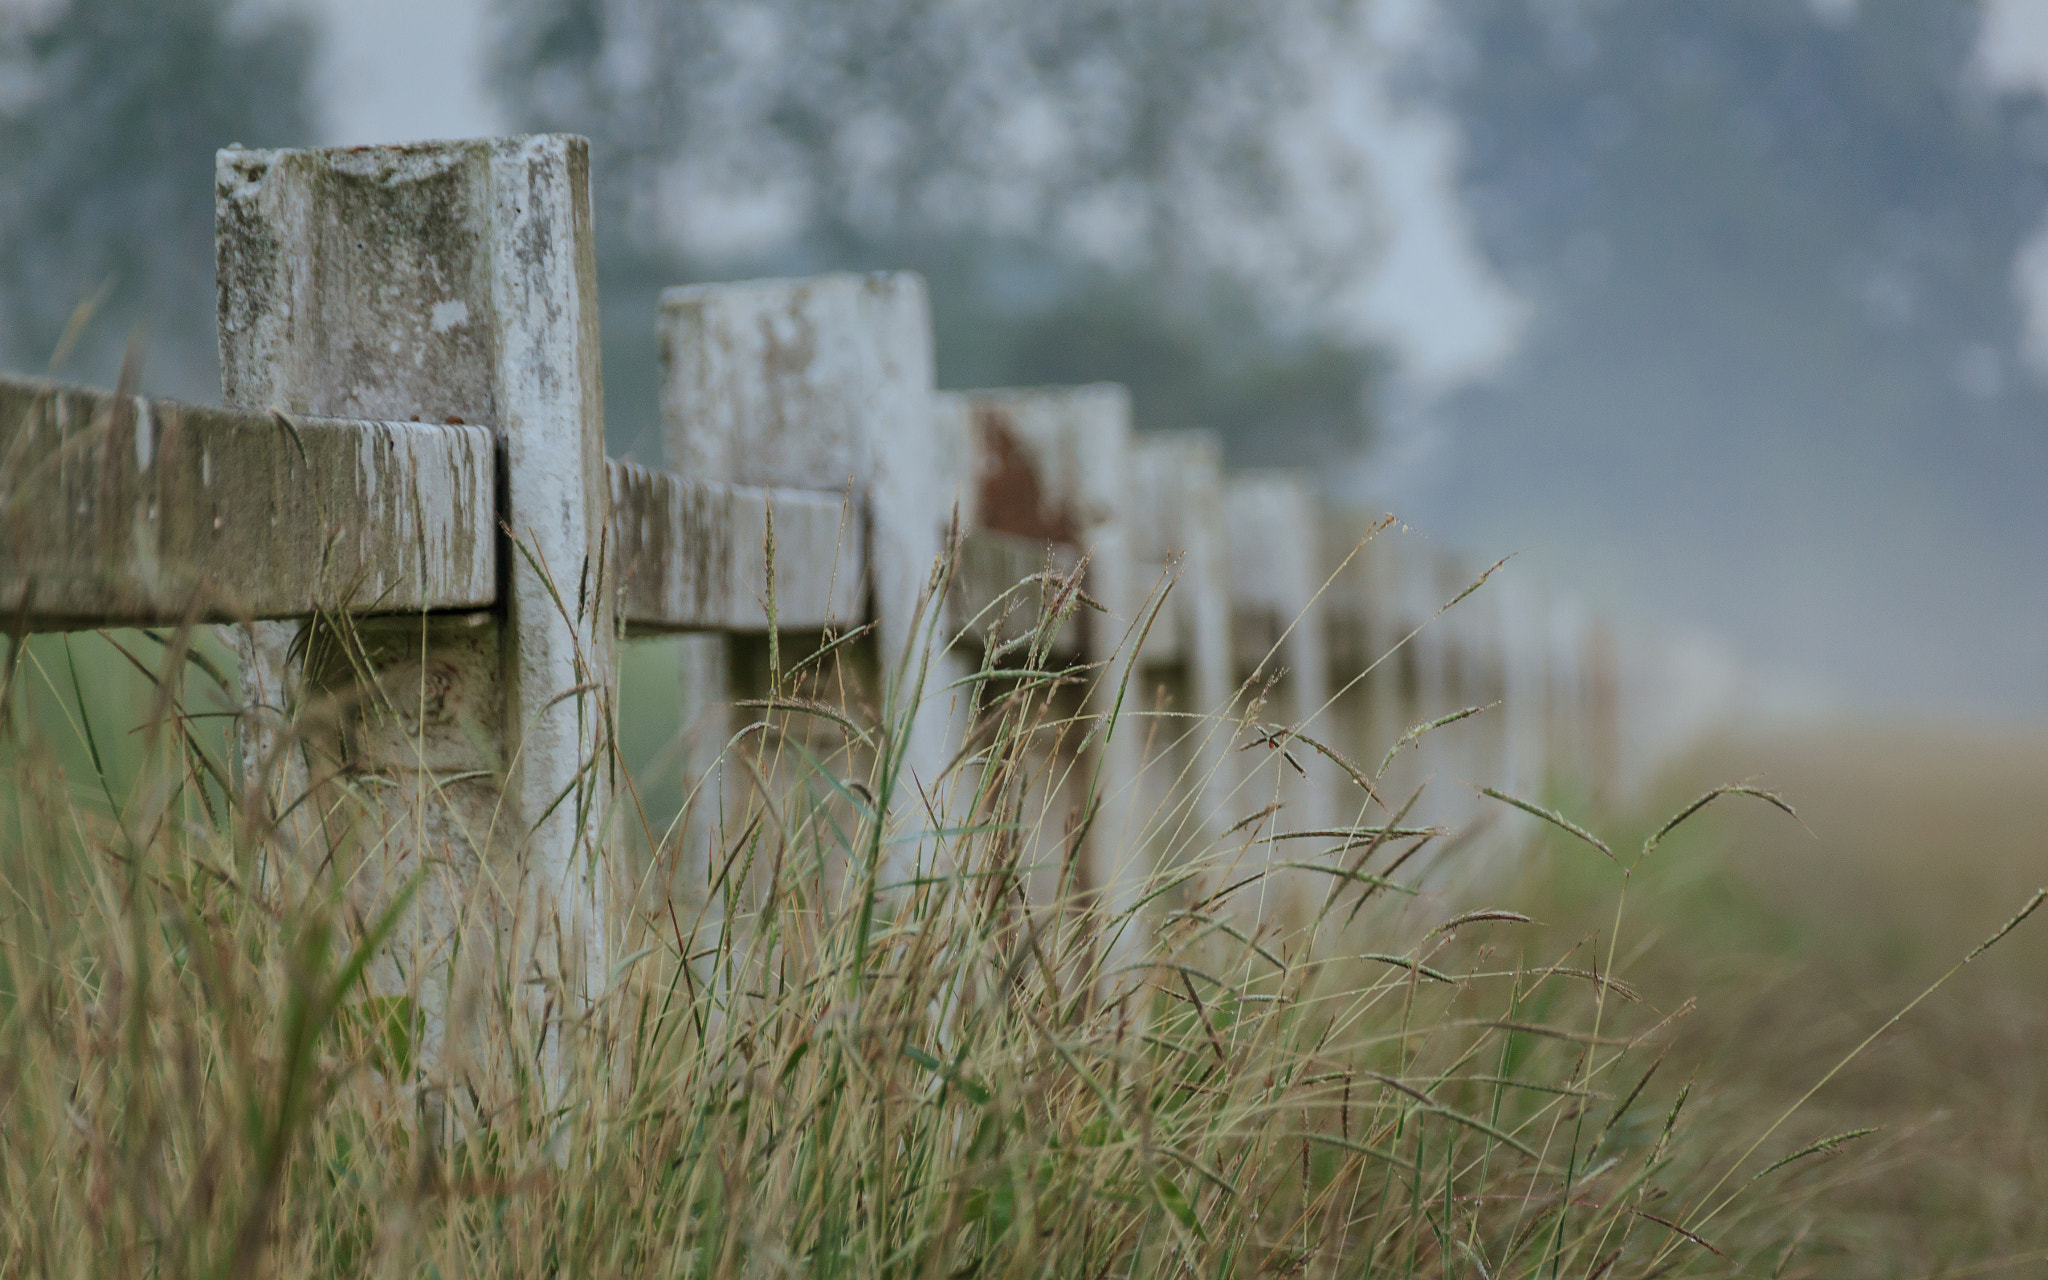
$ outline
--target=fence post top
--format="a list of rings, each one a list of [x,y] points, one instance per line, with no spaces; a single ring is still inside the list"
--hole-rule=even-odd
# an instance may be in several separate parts
[[[1211,431],[1199,429],[1134,433],[1132,440],[1133,459],[1142,482],[1221,488],[1223,480],[1223,451],[1220,439]]]
[[[1075,386],[978,389],[958,393],[966,404],[967,446],[976,459],[980,517],[1012,532],[1030,533],[1038,522],[1056,542],[1124,516],[1131,496],[1133,436],[1130,393],[1122,384],[1098,383]],[[1007,518],[996,515],[1003,508],[1015,508]]]
[[[392,167],[441,162],[462,156],[559,153],[588,159],[589,142],[584,136],[566,133],[543,133],[460,139],[426,140],[384,144],[291,148],[248,148],[236,143],[216,150],[216,165],[275,163],[290,157],[314,157],[340,170],[368,173]]]
[[[1131,415],[1131,396],[1127,387],[1120,383],[1101,381],[1080,384],[1015,387],[977,388],[957,392],[976,407],[995,407],[1015,412],[1080,410],[1121,417],[1121,428],[1128,432]]]
[[[1220,442],[1208,431],[1189,430],[1135,435],[1132,441],[1130,516],[1136,553],[1152,561],[1165,561],[1198,545],[1206,545],[1221,534],[1221,502],[1223,479]]]
[[[448,175],[469,164],[535,163],[560,165],[570,181],[587,191],[589,168],[589,140],[575,134],[537,134],[469,139],[425,141],[368,146],[254,149],[233,145],[217,150],[215,160],[217,198],[224,203],[251,196],[276,169],[294,172],[304,181],[316,182],[323,178],[366,181],[395,188]]]
[[[1263,525],[1311,524],[1317,520],[1323,504],[1320,491],[1307,474],[1294,470],[1274,468],[1231,472],[1225,476],[1223,486],[1226,509],[1232,521],[1247,521]]]
[[[912,272],[884,272],[682,286],[662,291],[657,326],[662,352],[661,396],[669,465],[686,476],[752,485],[839,490],[851,479],[871,499],[871,517],[887,525],[897,513],[919,508],[914,520],[939,525],[944,504],[937,493],[932,388],[933,339],[925,282]]]
[[[868,272],[833,272],[803,277],[769,277],[735,282],[706,282],[666,287],[659,293],[658,304],[662,312],[684,311],[722,304],[746,303],[752,305],[789,302],[799,305],[813,297],[853,297],[899,298],[928,309],[928,287],[922,275],[906,269]]]
[[[1207,428],[1188,427],[1163,430],[1149,430],[1138,433],[1135,438],[1137,449],[1162,456],[1171,455],[1197,459],[1205,463],[1213,461],[1220,465],[1222,452],[1222,442],[1217,432]]]
[[[573,134],[546,134],[384,146],[272,150],[222,149],[216,156],[216,270],[225,392],[231,403],[348,417],[480,422],[512,432],[542,408],[574,417],[599,412],[595,365],[596,278],[589,195],[588,142]]]

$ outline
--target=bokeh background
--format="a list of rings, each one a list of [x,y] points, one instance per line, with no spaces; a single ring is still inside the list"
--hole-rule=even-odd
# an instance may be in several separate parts
[[[942,382],[956,386],[1114,378],[1133,385],[1142,427],[1202,425],[1223,432],[1234,462],[1311,466],[1337,495],[1391,508],[1430,537],[1482,556],[1522,550],[1522,567],[1601,605],[1727,643],[1765,707],[2032,722],[2047,713],[2048,501],[2048,7],[2035,0],[1720,0],[1708,6],[1621,0],[1045,0],[1032,4],[864,0],[4,0],[0,24],[0,361],[107,382],[130,333],[147,332],[151,388],[204,399],[214,394],[208,170],[216,145],[378,142],[542,128],[585,132],[596,144],[613,451],[647,454],[653,410],[652,295],[679,280],[887,265],[921,269],[933,280]],[[71,342],[65,331],[85,302],[100,304]]]

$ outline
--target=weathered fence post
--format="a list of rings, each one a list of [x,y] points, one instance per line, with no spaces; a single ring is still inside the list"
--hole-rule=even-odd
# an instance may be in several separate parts
[[[955,432],[966,431],[965,451],[971,456],[962,520],[1029,557],[1028,573],[1042,568],[1047,552],[1065,548],[1087,560],[1081,586],[1102,612],[1082,608],[1076,616],[1081,660],[1092,668],[1083,690],[1078,746],[1087,748],[1072,763],[1078,793],[1092,805],[1082,849],[1081,886],[1091,907],[1112,924],[1101,958],[1100,994],[1110,997],[1134,985],[1128,971],[1149,943],[1145,922],[1134,913],[1152,872],[1147,826],[1138,813],[1143,734],[1140,696],[1127,682],[1135,677],[1137,630],[1148,592],[1137,579],[1130,515],[1132,474],[1129,394],[1121,385],[968,390],[948,399]]]
[[[1187,431],[1138,436],[1133,457],[1134,496],[1131,519],[1138,585],[1145,591],[1171,567],[1174,573],[1165,611],[1139,655],[1142,663],[1176,666],[1182,675],[1180,713],[1200,719],[1170,721],[1157,735],[1169,743],[1185,739],[1191,748],[1181,753],[1185,760],[1168,769],[1164,783],[1191,788],[1192,842],[1205,855],[1230,821],[1224,817],[1233,791],[1231,748],[1237,727],[1230,636],[1229,558],[1224,538],[1221,444],[1207,432]]]
[[[430,1039],[451,1032],[483,964],[502,991],[542,990],[553,1022],[514,1030],[544,1038],[542,1061],[558,1080],[564,1029],[604,980],[607,815],[616,627],[604,556],[607,497],[587,145],[580,137],[546,136],[392,147],[220,152],[217,163],[218,282],[224,393],[230,405],[303,414],[489,425],[499,448],[500,591],[495,615],[426,615],[318,625],[309,636],[284,623],[249,655],[251,698],[333,699],[343,722],[340,733],[306,732],[316,778],[347,779],[367,811],[355,830],[372,894],[384,899],[416,871],[425,876],[407,936],[376,979],[387,992],[424,995]],[[284,668],[280,642],[293,644],[295,673]],[[418,493],[417,503],[448,501],[450,495]]]
[[[1232,631],[1240,677],[1253,681],[1252,698],[1273,681],[1276,698],[1262,717],[1271,733],[1268,750],[1249,751],[1254,767],[1277,770],[1273,786],[1259,785],[1281,808],[1267,828],[1273,862],[1304,860],[1317,846],[1306,837],[1279,844],[1281,835],[1330,829],[1338,806],[1338,773],[1321,752],[1292,736],[1303,733],[1323,741],[1329,733],[1323,718],[1329,698],[1329,652],[1325,611],[1317,597],[1321,582],[1321,508],[1313,490],[1298,478],[1281,472],[1232,475],[1225,486],[1224,501],[1233,601]],[[1328,886],[1305,888],[1300,875],[1279,874],[1265,896],[1280,917],[1297,924],[1308,895]]]
[[[1544,602],[1534,589],[1516,578],[1500,583],[1500,609],[1504,637],[1503,726],[1505,757],[1497,786],[1522,799],[1540,800],[1544,793],[1548,763],[1545,757],[1545,677],[1548,649]],[[1511,831],[1527,830],[1527,824],[1517,814],[1502,815]]]
[[[929,592],[942,547],[947,498],[938,473],[933,424],[932,337],[924,283],[912,273],[888,273],[692,286],[667,290],[662,296],[660,326],[664,364],[662,402],[669,465],[686,479],[848,493],[866,516],[867,563],[886,720],[903,735],[893,807],[908,813],[922,812],[921,793],[937,788],[950,752],[947,709],[937,699],[967,696],[962,690],[936,693],[950,682],[925,667],[945,668],[945,636]],[[684,675],[689,712],[707,718],[685,767],[694,786],[726,739],[716,705],[730,698],[728,662],[717,642],[696,641],[686,650]],[[710,840],[716,789],[703,785],[691,827],[692,859]]]
[[[1594,795],[1610,802],[1617,798],[1616,788],[1622,774],[1621,765],[1623,718],[1623,693],[1615,628],[1606,618],[1594,618],[1587,627],[1587,655],[1585,661],[1585,689],[1579,713],[1586,732],[1586,766]]]
[[[1411,532],[1390,544],[1382,593],[1403,641],[1398,657],[1403,709],[1400,738],[1458,709],[1451,702],[1445,628],[1439,612],[1449,597],[1442,593],[1437,551]],[[1424,788],[1409,817],[1415,822],[1436,823],[1447,813],[1446,787],[1454,784],[1436,770],[1439,729],[1422,733],[1401,750],[1388,773],[1388,801],[1398,806]]]
[[[1553,762],[1553,780],[1583,787],[1592,781],[1585,772],[1591,738],[1587,722],[1591,696],[1587,669],[1590,656],[1591,627],[1579,600],[1560,596],[1549,599],[1545,620],[1546,648],[1545,713],[1548,742],[1546,758]]]
[[[1399,553],[1400,533],[1389,516],[1373,516],[1360,509],[1327,511],[1327,528],[1322,550],[1322,571],[1329,582],[1325,597],[1331,664],[1333,746],[1348,754],[1353,764],[1370,779],[1406,727],[1400,644],[1406,633],[1386,594],[1394,559]],[[1401,801],[1386,786],[1375,786],[1385,819]]]
[[[1478,812],[1469,784],[1485,774],[1489,736],[1498,723],[1499,712],[1488,652],[1490,635],[1487,615],[1494,601],[1485,589],[1467,594],[1476,575],[1459,556],[1438,552],[1433,558],[1435,597],[1441,612],[1433,626],[1445,707],[1437,715],[1475,711],[1473,715],[1435,731],[1423,748],[1440,780],[1435,788],[1438,820],[1456,831],[1463,831]]]

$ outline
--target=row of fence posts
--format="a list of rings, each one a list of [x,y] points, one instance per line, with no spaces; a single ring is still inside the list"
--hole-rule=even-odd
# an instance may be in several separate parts
[[[890,803],[908,824],[937,820],[975,695],[969,672],[1020,625],[1002,599],[1029,578],[1038,601],[1077,584],[1091,602],[1045,636],[1045,660],[1080,664],[1081,767],[1047,771],[1044,841],[1062,840],[1067,811],[1098,796],[1078,878],[1108,917],[1132,911],[1150,880],[1164,812],[1211,840],[1269,803],[1272,834],[1350,828],[1366,814],[1347,772],[1372,768],[1412,727],[1472,706],[1486,710],[1407,749],[1379,785],[1402,798],[1433,776],[1412,818],[1463,827],[1480,816],[1469,780],[1532,796],[1562,774],[1597,780],[1618,766],[1630,716],[1655,718],[1661,695],[1654,656],[1624,689],[1608,630],[1505,575],[1444,612],[1481,575],[1383,521],[1332,508],[1298,475],[1226,473],[1210,436],[1134,434],[1128,393],[1116,386],[937,392],[925,285],[903,273],[689,286],[661,297],[663,471],[606,461],[587,145],[571,136],[218,155],[218,290],[225,410],[9,381],[0,389],[0,605],[16,632],[90,626],[233,621],[245,687],[241,761],[288,885],[335,864],[351,868],[366,912],[418,877],[417,896],[372,985],[422,998],[435,1036],[491,978],[543,998],[487,1016],[543,1019],[598,998],[607,979],[608,920],[647,884],[620,872],[615,703],[622,638],[676,633],[691,804],[677,847],[699,894],[726,841],[742,732],[777,693],[778,660],[869,622],[876,709],[901,762]],[[1293,880],[1278,876],[1264,909],[1284,915]],[[1144,945],[1135,926],[1113,944],[1126,959]]]

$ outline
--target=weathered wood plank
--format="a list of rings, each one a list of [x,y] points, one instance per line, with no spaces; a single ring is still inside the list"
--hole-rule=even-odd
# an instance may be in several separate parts
[[[498,590],[492,440],[487,428],[278,416],[160,401],[19,379],[0,379],[0,615],[34,629],[296,617],[328,608],[366,614],[488,608]]]
[[[865,616],[865,544],[860,506],[843,495],[803,489],[773,489],[690,479],[614,460],[609,465],[613,553],[621,591],[621,611],[629,629],[638,632],[692,631],[765,632],[769,625],[769,516],[773,518],[773,597],[776,622],[785,630],[860,623]]]

